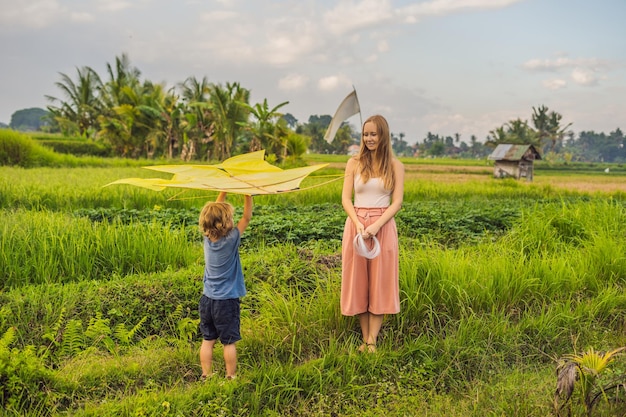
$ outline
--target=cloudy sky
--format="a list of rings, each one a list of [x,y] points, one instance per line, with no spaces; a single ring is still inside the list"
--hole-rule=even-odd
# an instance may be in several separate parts
[[[619,127],[626,131],[626,0],[184,0],[0,0],[0,122],[8,123],[15,110],[48,105],[45,95],[63,97],[55,84],[63,73],[76,80],[76,68],[90,66],[106,79],[106,65],[125,52],[146,79],[172,87],[192,76],[215,83],[237,82],[251,91],[252,104],[268,99],[270,107],[289,101],[281,110],[292,114],[303,123],[312,115],[332,115],[343,98],[356,87],[364,119],[375,112],[387,116],[393,133],[404,133],[408,142],[422,141],[427,132],[443,135],[459,134],[467,142],[472,134],[482,141],[490,131],[513,119],[531,120],[532,108],[543,105],[563,115],[563,124],[572,123],[573,131],[591,130],[608,133]],[[348,119],[355,127],[360,124],[359,115]]]

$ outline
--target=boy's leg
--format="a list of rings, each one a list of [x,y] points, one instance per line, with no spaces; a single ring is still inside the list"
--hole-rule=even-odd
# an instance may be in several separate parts
[[[234,378],[236,374],[237,360],[237,356],[236,347],[235,343],[233,343],[224,345],[223,349],[225,365],[226,369],[226,378]]]
[[[202,377],[205,378],[211,375],[212,369],[213,350],[216,340],[203,340],[201,345],[200,352],[200,359],[202,370]]]

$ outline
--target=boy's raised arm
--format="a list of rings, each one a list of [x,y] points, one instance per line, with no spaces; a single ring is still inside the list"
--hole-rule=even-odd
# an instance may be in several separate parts
[[[243,214],[236,227],[240,230],[240,235],[242,235],[247,227],[250,221],[252,216],[253,204],[253,200],[251,195],[244,195],[244,201]]]
[[[227,193],[223,191],[221,192],[220,192],[216,200],[216,202],[224,202],[226,198]]]

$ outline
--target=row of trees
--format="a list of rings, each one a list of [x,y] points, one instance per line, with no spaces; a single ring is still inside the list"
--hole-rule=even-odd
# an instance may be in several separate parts
[[[126,54],[116,58],[114,65],[106,64],[107,77],[106,81],[90,67],[77,68],[76,80],[65,74],[61,74],[61,80],[54,84],[61,90],[63,97],[46,96],[50,104],[47,130],[92,138],[109,144],[116,155],[127,157],[159,157],[191,159],[222,160],[234,154],[262,149],[279,160],[303,154],[310,147],[317,152],[334,153],[345,152],[352,140],[349,127],[342,128],[331,145],[322,138],[329,121],[312,116],[312,122],[305,126],[300,126],[292,115],[278,112],[288,101],[271,107],[267,101],[251,105],[249,90],[236,83],[217,84],[191,77],[172,88],[141,79],[141,72],[131,65]]]
[[[158,157],[211,160],[222,160],[234,154],[264,149],[269,156],[281,161],[291,156],[297,157],[305,152],[345,154],[350,146],[359,143],[360,132],[347,123],[343,124],[330,144],[325,141],[324,134],[331,120],[331,115],[310,116],[307,123],[300,123],[292,114],[279,112],[288,102],[271,107],[266,99],[254,105],[249,104],[250,91],[237,83],[217,84],[191,77],[171,88],[142,79],[140,71],[131,65],[124,53],[106,66],[106,81],[90,67],[77,68],[76,79],[61,73],[61,80],[55,84],[62,93],[62,98],[47,96],[51,103],[47,112],[42,109],[27,109],[16,112],[12,118],[11,127],[19,129],[26,125],[39,129],[91,138],[111,146],[114,154],[126,157]],[[468,144],[457,134],[445,137],[429,132],[423,140],[412,145],[406,141],[404,133],[392,134],[392,147],[398,156],[412,156],[484,158],[500,143],[531,144],[546,156],[565,160],[619,162],[626,161],[626,140],[620,129],[610,133],[581,132],[578,138],[568,129],[572,124],[562,125],[562,115],[542,105],[532,109],[531,124],[521,119],[512,120],[492,130],[482,143],[473,134]]]
[[[424,156],[440,157],[447,156],[466,158],[482,158],[490,154],[498,144],[531,144],[544,155],[544,159],[560,160],[565,162],[576,161],[603,162],[626,162],[626,137],[619,128],[609,134],[586,131],[580,132],[577,137],[574,132],[568,129],[572,124],[561,125],[562,115],[543,106],[532,107],[531,124],[527,121],[519,118],[508,122],[492,130],[483,142],[479,142],[476,137],[472,134],[469,145],[460,139],[460,134],[444,137],[429,132],[422,143],[418,143],[405,151]],[[401,151],[394,146],[396,152]]]

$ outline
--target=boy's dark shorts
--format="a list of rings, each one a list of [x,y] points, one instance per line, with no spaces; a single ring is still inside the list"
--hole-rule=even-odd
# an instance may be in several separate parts
[[[214,340],[219,338],[222,344],[226,345],[234,343],[241,340],[240,329],[240,299],[214,300],[202,295],[199,304],[199,310],[200,322],[199,327],[204,340]]]

